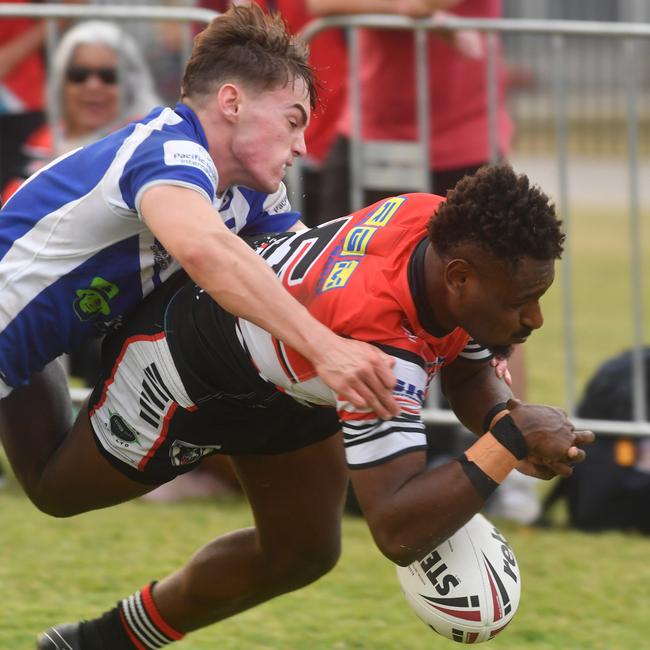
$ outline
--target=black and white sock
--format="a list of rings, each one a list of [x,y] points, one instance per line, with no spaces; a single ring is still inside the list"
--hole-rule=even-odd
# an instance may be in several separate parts
[[[152,588],[155,583],[151,583],[136,593],[118,603],[118,605],[98,619],[82,622],[80,631],[83,648],[105,648],[109,650],[155,650],[183,638],[184,634],[180,633],[164,621],[152,598]]]

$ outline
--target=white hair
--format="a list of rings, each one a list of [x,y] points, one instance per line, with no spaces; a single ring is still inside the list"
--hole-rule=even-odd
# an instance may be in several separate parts
[[[109,47],[119,55],[118,73],[121,92],[120,113],[117,122],[102,131],[107,131],[125,121],[146,115],[155,106],[162,103],[155,90],[153,78],[134,39],[115,23],[97,20],[82,22],[71,28],[60,41],[53,55],[48,85],[48,96],[50,104],[60,117],[62,109],[62,89],[66,71],[77,47],[82,44],[100,44]]]

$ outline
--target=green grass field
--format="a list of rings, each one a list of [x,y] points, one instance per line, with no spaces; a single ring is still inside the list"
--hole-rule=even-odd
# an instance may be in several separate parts
[[[159,578],[180,565],[197,548],[219,534],[251,523],[246,504],[238,498],[219,503],[196,501],[188,504],[166,505],[135,502],[68,520],[54,520],[35,511],[12,481],[0,494],[0,549],[0,584],[3,602],[0,614],[0,650],[33,650],[34,634],[53,623],[96,615],[149,580]],[[523,586],[521,608],[508,629],[490,643],[490,648],[545,650],[642,650],[648,647],[647,620],[650,609],[650,540],[636,535],[615,534],[589,535],[561,530],[543,531],[499,522],[519,559]],[[456,647],[429,631],[411,612],[401,595],[392,566],[376,550],[363,521],[346,519],[344,527],[344,553],[338,568],[316,584],[191,636],[177,647],[189,650],[424,650]],[[629,345],[631,338],[625,222],[621,216],[590,212],[574,216],[569,230],[573,240],[577,350],[579,387],[602,360]],[[545,300],[546,326],[528,343],[528,365],[531,400],[561,403],[564,396],[559,281]],[[649,257],[648,219],[645,215],[645,257]],[[650,265],[646,264],[643,281],[650,288]],[[646,304],[646,324],[650,320]]]

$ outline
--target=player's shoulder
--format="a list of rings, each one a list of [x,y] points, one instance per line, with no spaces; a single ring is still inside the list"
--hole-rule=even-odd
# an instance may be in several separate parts
[[[368,227],[379,228],[387,227],[391,230],[400,228],[408,230],[424,230],[444,198],[433,194],[425,193],[407,193],[399,195],[387,197],[355,212],[353,216],[354,225],[363,225]]]
[[[190,121],[179,112],[168,107],[157,107],[141,120],[135,123],[137,127],[134,133],[135,137],[140,140],[139,147],[158,147],[167,143],[181,143],[187,148],[195,152],[200,151],[202,155],[209,156],[207,149],[207,143],[196,119]]]
[[[125,172],[145,168],[171,171],[176,170],[193,177],[199,172],[210,180],[212,186],[216,188],[218,175],[214,162],[207,148],[207,143],[194,124],[190,123],[177,112],[169,108],[160,108],[153,111],[142,121],[136,124],[128,148],[130,152],[128,162],[125,168]]]

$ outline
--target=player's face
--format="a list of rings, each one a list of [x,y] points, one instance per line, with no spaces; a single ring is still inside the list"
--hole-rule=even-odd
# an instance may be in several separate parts
[[[237,123],[232,143],[232,152],[239,167],[237,182],[258,190],[271,193],[276,191],[286,172],[286,168],[292,164],[295,157],[304,155],[306,151],[304,135],[310,116],[310,103],[306,85],[302,79],[295,79],[285,86],[257,92],[244,88],[240,109],[240,116]]]
[[[66,70],[63,85],[63,102],[62,111],[68,137],[79,137],[87,135],[106,126],[118,118],[120,106],[120,93],[118,79],[119,55],[110,47],[99,44],[81,44],[76,47]]]
[[[469,274],[465,289],[458,298],[458,308],[459,324],[478,342],[498,352],[505,354],[512,345],[525,342],[532,332],[542,326],[543,322],[540,299],[552,284],[554,277],[554,262],[523,258],[514,269],[507,265],[488,262],[480,256],[469,264],[474,272]]]

